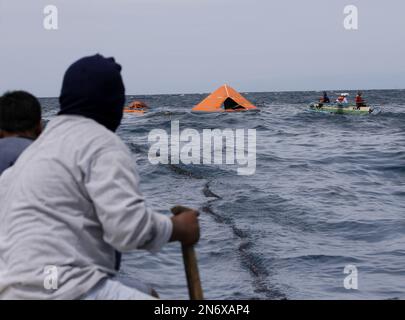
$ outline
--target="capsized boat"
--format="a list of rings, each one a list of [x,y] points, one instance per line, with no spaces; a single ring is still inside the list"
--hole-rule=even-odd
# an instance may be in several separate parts
[[[249,101],[245,98],[239,93],[228,85],[223,85],[207,97],[201,102],[192,109],[192,112],[197,113],[212,113],[235,112],[258,111],[261,111]]]
[[[328,113],[341,114],[355,114],[359,115],[376,114],[382,111],[378,108],[369,106],[356,107],[358,106],[354,105],[330,104],[314,103],[309,106],[309,107],[311,111]]]
[[[124,108],[124,113],[128,113],[141,115],[145,114],[146,111],[144,110],[140,110],[134,109]]]
[[[130,113],[134,114],[143,115],[148,110],[148,106],[144,103],[140,101],[135,101],[131,103],[131,104],[124,108],[124,113]]]

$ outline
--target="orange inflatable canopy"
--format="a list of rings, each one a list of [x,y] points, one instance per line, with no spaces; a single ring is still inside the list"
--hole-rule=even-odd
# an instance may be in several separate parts
[[[227,85],[223,85],[206,98],[192,109],[192,112],[233,112],[254,110],[258,110],[256,106],[255,106],[235,90]]]

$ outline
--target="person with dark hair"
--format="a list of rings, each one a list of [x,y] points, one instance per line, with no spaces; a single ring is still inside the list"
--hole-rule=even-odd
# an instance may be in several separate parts
[[[15,163],[23,151],[38,137],[42,130],[41,123],[41,107],[39,102],[32,94],[22,91],[6,92],[0,99],[0,175]]]
[[[117,252],[130,252],[140,248],[155,252],[171,241],[179,241],[186,245],[195,244],[199,239],[198,212],[187,208],[172,217],[157,213],[147,205],[139,187],[139,176],[131,152],[115,133],[122,119],[125,100],[125,90],[121,75],[121,66],[112,58],[96,55],[81,59],[70,66],[64,76],[60,98],[60,113],[50,121],[38,140],[25,151],[14,166],[0,177],[0,219],[2,223],[0,230],[0,299],[152,299],[152,289],[135,283],[131,284],[116,278]]]
[[[327,92],[325,91],[324,90],[323,95],[320,99],[320,103],[323,104],[331,103],[330,102],[330,98],[328,96]]]
[[[364,107],[366,106],[366,102],[363,98],[363,93],[360,91],[359,90],[355,99],[355,101],[357,109],[361,109],[359,108]]]

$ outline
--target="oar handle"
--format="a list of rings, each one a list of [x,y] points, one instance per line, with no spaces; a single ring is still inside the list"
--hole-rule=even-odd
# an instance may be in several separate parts
[[[191,300],[203,300],[203,293],[199,273],[197,260],[195,251],[194,246],[190,246],[182,245],[183,258],[186,276],[188,286],[189,294]],[[177,206],[171,209],[171,210],[174,215],[177,215],[185,211],[192,210],[186,207],[181,206]]]

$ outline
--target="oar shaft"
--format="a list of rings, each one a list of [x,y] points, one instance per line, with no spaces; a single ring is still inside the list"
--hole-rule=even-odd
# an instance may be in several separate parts
[[[183,257],[186,275],[189,293],[190,299],[193,300],[203,300],[203,293],[199,273],[197,261],[195,252],[194,247],[186,246],[182,246]]]
[[[195,251],[193,246],[188,246],[182,245],[183,258],[186,276],[189,294],[191,300],[203,300],[203,293],[199,273],[197,260]],[[177,215],[185,211],[192,210],[183,206],[178,206],[171,209],[173,214]]]

